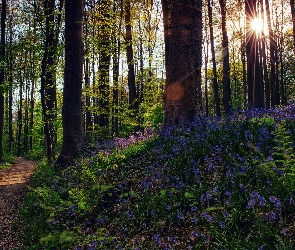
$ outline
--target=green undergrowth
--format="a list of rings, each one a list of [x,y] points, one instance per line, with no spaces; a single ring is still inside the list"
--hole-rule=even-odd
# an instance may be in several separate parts
[[[143,138],[127,145],[122,138],[122,144],[111,150],[102,150],[91,156],[84,155],[71,166],[57,173],[45,161],[39,164],[24,204],[20,210],[19,221],[15,224],[26,249],[158,249],[294,249],[295,231],[294,227],[295,153],[295,121],[291,119],[279,119],[269,116],[257,118],[246,118],[238,116],[230,119],[201,118],[182,129],[168,129],[147,139]]]

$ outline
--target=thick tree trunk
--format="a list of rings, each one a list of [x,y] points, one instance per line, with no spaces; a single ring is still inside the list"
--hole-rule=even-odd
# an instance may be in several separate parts
[[[221,116],[220,100],[219,95],[219,88],[217,80],[217,68],[216,64],[215,47],[214,41],[213,26],[212,7],[210,1],[212,0],[207,0],[208,11],[209,25],[210,38],[211,50],[213,73],[213,85],[214,95],[216,114],[217,116]]]
[[[179,126],[189,121],[193,120],[196,114],[201,112],[202,108],[201,76],[202,56],[202,1],[188,0],[177,0],[175,1],[171,1],[169,31],[168,30],[169,39],[169,48],[166,65],[166,82],[164,96],[164,127],[171,126]]]
[[[229,112],[231,108],[231,95],[230,76],[230,68],[229,57],[228,38],[226,26],[226,9],[225,11],[226,5],[226,0],[219,0],[221,10],[222,24],[222,39],[223,59],[223,101],[225,114]]]
[[[81,106],[82,102],[83,56],[82,27],[83,11],[82,4],[82,0],[65,0],[65,62],[64,79],[63,102],[63,107],[62,111],[63,117],[63,139],[62,148],[56,166],[64,166],[68,163],[80,153],[85,142],[83,127]]]
[[[4,68],[3,65],[0,71],[0,87],[1,85],[0,94],[0,163],[3,162],[3,137],[4,117]],[[2,63],[3,64],[5,60],[5,39],[6,19],[6,0],[2,0],[1,20],[1,28],[0,55],[0,59]]]

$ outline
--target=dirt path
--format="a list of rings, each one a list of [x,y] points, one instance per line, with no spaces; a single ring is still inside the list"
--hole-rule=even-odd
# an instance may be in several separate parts
[[[18,156],[15,161],[14,165],[6,169],[0,170],[0,250],[9,250],[17,247],[21,247],[16,235],[11,229],[11,224],[16,218],[16,214],[18,207],[21,203],[27,191],[27,186],[28,182],[33,175],[34,167],[36,163],[25,159]]]

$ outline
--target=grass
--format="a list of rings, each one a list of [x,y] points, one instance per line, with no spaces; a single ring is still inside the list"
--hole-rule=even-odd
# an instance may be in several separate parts
[[[45,162],[40,163],[24,205],[20,210],[20,216],[16,226],[27,249],[179,249],[294,249],[295,231],[294,225],[295,155],[295,105],[273,110],[256,110],[236,113],[226,119],[199,117],[193,122],[180,129],[170,128],[160,132],[152,131],[125,139],[117,139],[108,141],[82,156],[71,166],[59,173],[54,172]]]

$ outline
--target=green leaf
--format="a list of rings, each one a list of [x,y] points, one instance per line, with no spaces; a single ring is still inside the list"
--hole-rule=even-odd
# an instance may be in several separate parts
[[[70,242],[74,241],[77,237],[77,236],[74,232],[68,231],[64,231],[60,234],[59,239],[59,243],[61,243],[61,244]]]
[[[206,211],[210,211],[221,210],[224,208],[222,207],[210,207],[205,210]]]
[[[194,198],[194,195],[192,193],[186,192],[185,193],[185,197],[189,199],[190,199]]]
[[[165,190],[160,190],[160,194],[163,196],[165,196],[167,191]]]
[[[102,184],[100,187],[100,189],[104,192],[105,192],[109,189],[115,188],[113,187],[115,186],[111,186]]]

